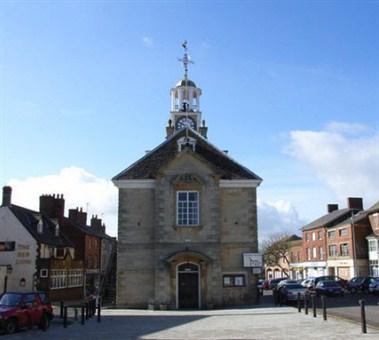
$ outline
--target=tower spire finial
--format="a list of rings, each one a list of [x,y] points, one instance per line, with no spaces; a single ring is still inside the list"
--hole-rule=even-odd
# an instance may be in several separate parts
[[[187,52],[187,41],[185,40],[182,45],[182,46],[184,50],[184,54],[183,58],[179,59],[179,61],[183,63],[185,73],[184,74],[184,79],[187,80],[188,78],[188,64],[191,63],[193,64],[194,62],[191,60],[190,59]]]

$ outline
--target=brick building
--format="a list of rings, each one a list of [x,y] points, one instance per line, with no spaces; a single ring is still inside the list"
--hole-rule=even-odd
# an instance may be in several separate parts
[[[47,292],[51,301],[80,299],[83,295],[83,262],[76,258],[74,245],[62,230],[60,222],[57,217],[64,211],[63,196],[54,197],[60,203],[55,206],[55,211],[51,213],[52,217],[47,216],[43,203],[39,212],[15,205],[11,203],[11,187],[3,187],[3,203],[0,209],[0,266],[6,267],[5,276],[0,278],[0,284],[1,292],[8,291],[42,290]]]
[[[367,248],[365,238],[370,232],[370,228],[367,217],[363,209],[363,205],[362,198],[357,198],[349,197],[347,200],[347,208],[339,209],[338,204],[329,204],[327,207],[327,214],[310,223],[302,228],[303,236],[303,246],[304,262],[302,263],[305,277],[315,277],[325,275],[337,275],[343,278],[349,279],[354,276],[367,274]]]
[[[145,307],[149,304],[171,308],[199,308],[215,306],[250,304],[255,300],[254,283],[257,278],[250,269],[243,267],[242,258],[244,253],[258,252],[257,234],[256,189],[261,182],[261,178],[229,157],[227,153],[218,149],[208,141],[206,123],[201,119],[200,102],[201,89],[187,77],[188,57],[186,51],[183,60],[185,71],[184,78],[171,91],[171,112],[165,141],[132,165],[112,179],[119,190],[119,211],[117,277],[117,304],[132,307]]]
[[[367,210],[367,214],[371,228],[372,228],[372,233],[366,237],[368,243],[369,259],[369,275],[377,277],[379,276],[379,266],[378,262],[379,258],[379,202],[375,204]]]

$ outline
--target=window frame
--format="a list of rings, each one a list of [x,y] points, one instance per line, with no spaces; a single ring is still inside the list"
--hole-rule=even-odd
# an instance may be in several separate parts
[[[341,244],[340,245],[340,252],[341,256],[350,256],[350,251],[349,247],[350,248],[348,243],[343,243]]]
[[[376,239],[370,239],[368,243],[369,243],[369,252],[377,252],[378,248],[378,243]]]
[[[328,250],[329,254],[330,257],[334,257],[338,256],[338,249],[336,244],[332,244],[328,246]],[[332,255],[331,249],[334,249],[334,253]]]
[[[226,288],[241,288],[246,287],[246,278],[244,274],[223,274],[223,287]],[[237,284],[236,279],[242,279],[242,284]],[[230,281],[230,283],[225,283],[225,279],[229,279]]]
[[[182,227],[195,227],[200,225],[200,192],[197,190],[176,190],[176,225]],[[180,219],[179,217],[180,213],[180,202],[185,202],[186,211],[184,214],[185,217]],[[196,206],[191,208],[196,208],[195,209],[195,213],[191,214],[195,215],[194,222],[192,221],[193,217],[190,217],[191,213],[190,212],[191,207],[189,202],[195,202]],[[188,195],[192,193],[196,194],[196,201],[190,201]],[[186,194],[186,201],[179,200],[179,194]]]

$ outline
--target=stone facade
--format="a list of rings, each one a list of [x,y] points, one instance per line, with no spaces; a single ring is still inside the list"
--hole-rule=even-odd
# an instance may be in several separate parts
[[[160,177],[155,180],[151,188],[119,189],[119,211],[117,304],[133,307],[146,307],[148,303],[153,302],[158,305],[166,305],[175,309],[178,305],[177,296],[177,272],[176,268],[179,263],[192,262],[200,267],[200,286],[199,307],[229,305],[253,302],[252,277],[250,268],[242,268],[242,254],[248,252],[257,252],[256,187],[220,188],[220,181],[213,169],[205,162],[194,157],[191,151],[182,153],[162,170]],[[176,191],[180,190],[198,190],[200,194],[200,225],[192,227],[181,227],[176,225]],[[244,287],[223,287],[223,275],[244,275],[246,283]]]

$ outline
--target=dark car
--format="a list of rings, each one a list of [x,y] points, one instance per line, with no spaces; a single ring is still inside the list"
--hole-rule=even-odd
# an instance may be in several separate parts
[[[316,295],[321,295],[338,296],[342,296],[344,295],[344,291],[340,284],[336,281],[319,281],[316,286],[314,290],[316,293]]]
[[[279,282],[285,279],[286,278],[273,278],[275,279],[270,279],[269,282],[269,289],[275,289]]]
[[[337,276],[331,275],[327,275],[329,276],[324,276],[316,277],[314,280],[314,286],[312,287],[316,287],[319,282],[322,281],[334,281],[339,283],[342,288],[345,288],[347,285],[347,280],[341,278]]]
[[[51,319],[53,318],[53,312],[52,307],[47,298],[46,294],[42,292],[31,292],[19,293],[15,292],[13,293],[7,292],[2,295],[0,299],[0,329],[4,331],[8,334],[14,333],[17,329],[25,327],[30,328],[37,324],[41,329],[45,330],[49,327]]]
[[[355,277],[350,280],[347,284],[346,288],[353,294],[359,291],[366,293],[370,292],[369,291],[369,285],[371,281],[374,278],[370,277],[366,277],[362,276],[363,277]]]

